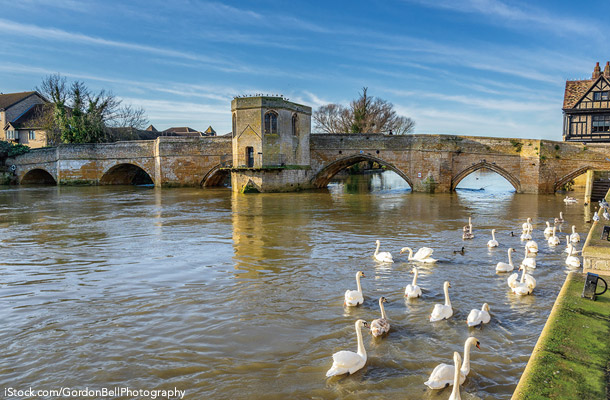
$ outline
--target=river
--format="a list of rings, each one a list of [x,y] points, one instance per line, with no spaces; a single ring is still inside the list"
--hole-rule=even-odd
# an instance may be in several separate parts
[[[0,365],[0,389],[97,389],[121,386],[146,390],[179,388],[190,399],[380,399],[385,398],[446,399],[452,389],[431,391],[423,383],[438,363],[452,363],[453,351],[461,351],[468,336],[477,336],[482,349],[472,348],[470,374],[461,390],[462,398],[510,399],[566,275],[562,245],[551,249],[542,236],[544,226],[562,211],[566,222],[560,228],[565,232],[574,224],[584,239],[590,225],[584,223],[582,205],[564,205],[561,195],[517,195],[502,178],[473,174],[459,186],[481,190],[462,189],[450,194],[414,194],[393,172],[333,182],[327,190],[285,194],[235,195],[228,189],[159,189],[139,187],[0,187],[0,340],[4,344]],[[535,222],[534,238],[541,248],[533,274],[539,283],[532,296],[518,297],[509,291],[505,275],[495,273],[495,263],[507,260],[507,247],[516,247],[515,264],[523,259],[523,244],[519,241],[520,226],[528,216]],[[356,349],[354,320],[379,318],[378,297],[387,297],[386,311],[393,327],[387,338],[375,339],[364,331],[367,365],[353,376],[327,379],[324,374],[331,366],[334,351]],[[403,247],[433,247],[436,265],[418,265],[423,298],[406,301],[403,296],[405,286],[412,281],[411,263],[397,253]],[[450,281],[453,318],[430,324],[428,317],[435,303],[443,303],[443,281]],[[350,309],[343,306],[344,290],[356,288],[355,273],[363,270],[364,305]],[[492,321],[481,328],[468,328],[465,321],[469,311],[485,302],[491,307]],[[395,264],[380,264],[372,258],[377,238],[383,250],[394,254]],[[461,233],[470,215],[473,221],[475,240],[462,241]],[[499,248],[487,250],[491,228],[496,228]],[[464,254],[453,254],[464,245]]]

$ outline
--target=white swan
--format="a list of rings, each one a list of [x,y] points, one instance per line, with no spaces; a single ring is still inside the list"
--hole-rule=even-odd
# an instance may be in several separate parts
[[[417,282],[418,272],[416,267],[412,267],[412,272],[414,275],[412,284],[407,285],[405,290],[405,294],[404,296],[408,298],[416,298],[421,297],[422,293],[422,292],[420,288],[417,284]]]
[[[430,321],[434,322],[450,318],[453,314],[451,303],[449,297],[448,288],[452,286],[450,284],[447,280],[444,283],[445,305],[439,304],[435,304],[434,308],[430,316]]]
[[[546,223],[547,227],[544,230],[543,234],[547,237],[551,235],[552,235],[552,230],[553,230],[551,226],[549,221],[546,221]]]
[[[487,246],[491,248],[499,246],[499,244],[495,237],[495,235],[496,229],[492,229],[491,234],[492,232],[492,239],[488,241]]]
[[[370,325],[370,329],[373,336],[378,337],[382,336],[388,333],[390,329],[390,323],[388,322],[383,303],[387,301],[385,297],[380,297],[379,301],[379,305],[381,312],[381,318],[373,320]]]
[[[533,231],[533,227],[531,223],[531,219],[532,218],[528,217],[526,222],[522,224],[522,229],[524,232],[527,231]]]
[[[538,253],[539,249],[538,248],[537,242],[536,242],[533,240],[528,240],[530,241],[526,242],[525,247],[529,253]]]
[[[567,204],[573,204],[578,203],[578,200],[576,198],[572,197],[566,195],[566,197],[562,200]]]
[[[456,371],[455,366],[442,363],[435,367],[429,378],[424,384],[431,389],[441,389],[449,385],[454,385],[454,375]],[[473,344],[480,349],[480,343],[476,337],[470,337],[465,341],[464,348],[464,363],[456,369],[459,371],[459,384],[463,384],[470,371],[470,349]]]
[[[469,327],[476,326],[480,324],[485,324],[490,322],[490,315],[489,313],[490,309],[488,304],[484,303],[481,310],[476,309],[472,309],[469,314],[467,318],[467,323]]]
[[[413,261],[427,263],[434,263],[438,261],[430,257],[434,250],[430,248],[426,247],[421,248],[413,255],[412,249],[408,247],[405,247],[400,250],[400,254],[401,254],[407,251],[409,252],[408,260]]]
[[[547,240],[549,245],[552,246],[558,246],[556,245],[560,244],[560,240],[556,235],[556,227],[553,227],[553,231],[552,236],[550,236]]]
[[[367,327],[368,325],[364,320],[360,319],[355,322],[355,326],[357,337],[358,348],[357,353],[349,351],[340,351],[333,354],[333,365],[326,373],[327,377],[345,374],[346,373],[353,374],[364,366],[367,360],[367,356],[362,337],[361,327]]]
[[[574,254],[574,252],[573,247],[572,247],[565,261],[566,265],[571,268],[579,268],[581,264],[580,259],[572,254]]]
[[[449,400],[461,400],[460,391],[460,380],[461,358],[458,352],[454,352],[454,375],[453,388],[449,398]]]
[[[523,231],[520,237],[520,239],[521,241],[530,240],[532,239],[531,230],[532,229],[527,229]]]
[[[376,249],[374,253],[374,258],[378,261],[382,262],[393,263],[393,259],[391,253],[387,252],[379,252],[380,245],[380,241],[376,239]]]
[[[515,252],[515,249],[509,247],[508,252],[508,259],[509,263],[499,262],[498,263],[496,267],[496,272],[508,272],[513,271],[514,267],[511,256],[511,252]]]
[[[566,247],[563,252],[564,252],[569,254],[571,251],[575,254],[579,253],[581,251],[577,251],[575,247],[570,241],[570,235],[566,235],[566,243],[567,243]]]
[[[560,224],[564,222],[563,215],[561,211],[560,210],[559,217],[554,218],[554,223],[556,224]]]
[[[358,271],[356,274],[357,290],[346,290],[345,295],[344,305],[351,306],[357,306],[363,303],[364,299],[363,298],[362,290],[360,281],[360,277],[366,277],[362,271]]]
[[[521,266],[524,267],[532,269],[535,269],[536,267],[536,262],[535,258],[531,257],[528,257],[528,250],[526,246],[525,250],[525,254],[524,258],[521,263]]]
[[[576,228],[573,224],[572,227],[572,233],[570,236],[570,241],[574,243],[576,243],[580,242],[580,235],[576,232]]]
[[[508,279],[508,284],[514,293],[518,295],[527,295],[531,294],[536,286],[536,280],[530,275],[526,273],[526,269],[520,266],[520,270],[523,270],[520,281],[517,281],[518,273],[512,274]]]

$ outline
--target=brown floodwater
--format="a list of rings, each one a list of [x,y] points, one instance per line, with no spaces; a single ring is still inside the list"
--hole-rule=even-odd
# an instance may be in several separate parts
[[[451,194],[414,194],[386,175],[351,178],[321,191],[284,194],[235,195],[228,189],[158,189],[142,187],[0,187],[0,339],[4,346],[0,363],[0,389],[97,389],[121,386],[146,390],[179,388],[190,399],[379,399],[383,398],[448,399],[451,389],[430,391],[423,383],[438,363],[452,363],[452,352],[461,351],[468,336],[478,337],[482,349],[472,348],[470,374],[461,390],[462,398],[510,399],[566,275],[564,244],[551,249],[541,233],[545,222],[564,212],[564,233],[574,224],[584,238],[589,227],[584,222],[582,205],[565,205],[561,195],[516,195],[509,188],[473,183],[486,190],[460,190]],[[336,350],[356,350],[355,320],[379,318],[378,297],[387,297],[386,311],[393,327],[387,338],[375,339],[365,330],[364,343],[369,358],[365,367],[350,377],[325,378]],[[495,273],[496,262],[507,261],[507,249],[513,246],[516,265],[523,259],[523,244],[519,239],[521,225],[528,216],[534,220],[534,237],[540,248],[533,274],[539,283],[532,296],[518,297],[510,292],[504,276]],[[422,298],[408,301],[403,298],[405,286],[412,281],[411,263],[397,253],[403,247],[433,247],[437,265],[419,265]],[[454,316],[446,321],[430,323],[428,317],[435,303],[443,303],[443,281],[449,280]],[[356,288],[355,273],[363,270],[364,305],[352,308],[343,307],[344,290]],[[492,321],[481,328],[468,328],[465,320],[470,310],[486,302],[491,307]],[[380,264],[372,258],[377,238],[381,241],[381,250],[393,253],[395,264]],[[463,241],[460,235],[470,215],[473,221],[475,240]],[[490,250],[485,246],[494,227],[500,247]],[[464,245],[465,254],[453,254]]]

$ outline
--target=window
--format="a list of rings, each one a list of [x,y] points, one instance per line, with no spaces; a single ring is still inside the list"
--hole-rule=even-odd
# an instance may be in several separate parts
[[[292,134],[296,136],[298,133],[297,126],[298,128],[298,119],[297,114],[293,114],[292,119]]]
[[[594,101],[607,101],[610,97],[609,95],[610,93],[609,91],[599,91],[593,93],[593,97]]]
[[[232,117],[232,132],[234,138],[236,135],[236,114],[234,113]]]
[[[35,140],[36,138],[35,131],[31,130],[29,132],[28,139],[31,140]]]
[[[6,133],[6,138],[7,140],[16,139],[16,134],[15,130],[7,130]]]
[[[277,134],[277,122],[278,116],[276,112],[272,111],[265,113],[264,120],[264,133],[267,134]]]
[[[594,115],[592,121],[592,132],[610,132],[610,115]]]

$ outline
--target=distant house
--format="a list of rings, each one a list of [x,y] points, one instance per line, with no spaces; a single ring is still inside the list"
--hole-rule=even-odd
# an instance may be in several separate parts
[[[36,91],[27,92],[0,94],[0,139],[14,143],[24,144],[32,148],[39,148],[47,145],[47,135],[45,131],[42,127],[42,117],[45,111],[44,105],[49,103]]]
[[[202,132],[193,129],[189,127],[172,127],[163,131],[163,135],[170,136],[177,136],[194,137],[198,137],[203,136]]]
[[[217,134],[215,130],[210,126],[204,131],[204,135],[207,136],[217,136]]]
[[[602,73],[598,62],[594,69],[591,79],[582,80],[566,81],[563,108],[564,119],[563,128],[563,141],[598,142],[610,142],[610,62],[607,62]]]

